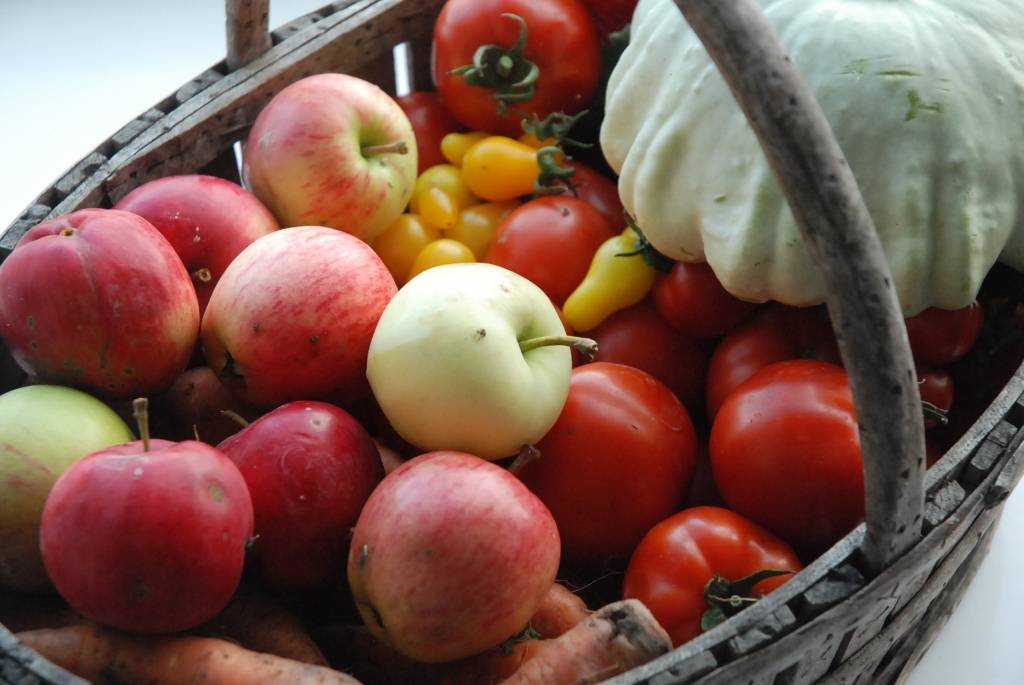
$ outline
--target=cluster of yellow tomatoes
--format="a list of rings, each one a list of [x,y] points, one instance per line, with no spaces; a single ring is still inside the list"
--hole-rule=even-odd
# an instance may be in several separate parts
[[[449,133],[441,140],[441,151],[448,163],[435,165],[423,171],[418,177],[408,210],[373,242],[373,247],[400,286],[425,269],[443,264],[483,260],[499,225],[506,215],[519,204],[519,199],[534,192],[540,169],[537,153],[548,142],[538,140],[533,134],[525,133],[518,139],[478,131]]]

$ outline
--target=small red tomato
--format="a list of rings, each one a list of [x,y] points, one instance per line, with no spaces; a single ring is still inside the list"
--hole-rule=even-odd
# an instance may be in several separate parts
[[[576,113],[588,106],[597,88],[602,68],[599,34],[587,8],[578,0],[447,0],[435,22],[433,38],[433,72],[439,95],[456,118],[469,128],[515,137],[522,133],[521,120],[533,115],[541,119],[554,112]],[[459,68],[474,64],[474,55],[484,46],[490,46],[488,58],[480,61],[489,65],[511,65],[504,75],[495,68],[474,74],[458,73]],[[496,95],[505,90],[507,111],[500,114]],[[537,69],[535,80],[520,87],[515,85],[529,79],[533,66]],[[526,39],[522,50],[517,49],[517,43],[524,35]]]
[[[541,197],[527,202],[510,212],[499,226],[484,261],[504,267],[526,277],[540,288],[560,307],[588,273],[595,251],[607,240],[616,235],[601,214],[585,201],[568,196],[558,195]]]
[[[684,510],[660,522],[646,534],[631,557],[624,580],[623,595],[643,602],[669,634],[675,646],[681,645],[701,633],[701,617],[714,606],[732,608],[708,591],[708,583],[717,576],[727,581],[738,581],[761,571],[799,571],[802,566],[794,551],[784,542],[754,522],[728,509],[711,506],[701,506]],[[756,582],[746,596],[753,599],[767,594],[785,582],[791,574],[781,574]]]
[[[565,165],[574,168],[574,173],[569,179],[576,191],[576,197],[588,203],[600,212],[613,230],[620,230],[626,227],[624,210],[619,196],[617,183],[592,167],[575,160],[567,160]]]
[[[552,511],[562,539],[564,557],[575,562],[598,567],[608,558],[626,558],[645,533],[658,522],[679,509],[687,493],[695,469],[696,433],[683,405],[666,386],[644,371],[620,364],[597,362],[574,368],[565,407],[551,430],[538,442],[539,458],[526,464],[517,472],[521,479]]]
[[[406,95],[394,98],[407,116],[413,128],[417,145],[418,163],[418,174],[433,166],[448,163],[441,151],[440,142],[447,133],[461,131],[461,126],[444,105],[436,93],[428,91],[414,91]]]
[[[976,301],[966,307],[955,310],[946,310],[935,308],[928,308],[915,316],[905,319],[911,349],[916,360],[936,366],[945,366],[962,358],[970,351],[980,334],[984,319],[984,312]]]
[[[620,363],[646,371],[668,386],[692,413],[702,408],[707,359],[706,351],[698,342],[675,330],[660,317],[648,299],[637,304],[614,313],[587,335],[598,343],[598,351],[595,360]]]
[[[791,544],[807,551],[822,551],[852,529],[864,516],[864,482],[857,419],[846,372],[838,365],[812,360],[791,360],[771,364],[759,370],[730,394],[717,413],[711,429],[710,452],[715,482],[727,506],[761,524]]]
[[[761,368],[773,362],[800,358],[815,359],[839,363],[840,357],[836,340],[825,307],[796,308],[779,305],[769,305],[753,319],[725,336],[717,345],[708,364],[707,381],[707,409],[709,418],[713,418],[724,400],[735,388]]]
[[[659,277],[653,289],[654,303],[662,317],[680,331],[697,338],[714,338],[728,333],[753,315],[757,305],[737,298],[726,291],[708,263],[691,263],[677,262],[669,273]]]

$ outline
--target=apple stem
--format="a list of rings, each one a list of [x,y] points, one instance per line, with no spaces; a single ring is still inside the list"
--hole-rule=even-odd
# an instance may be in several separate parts
[[[382,154],[408,154],[408,148],[405,141],[397,141],[389,143],[376,145],[363,146],[361,149],[362,155],[365,157]]]
[[[528,444],[524,444],[519,451],[513,461],[508,468],[511,473],[518,475],[526,465],[540,458],[542,453],[535,446]]]
[[[147,397],[141,397],[133,400],[132,404],[134,417],[137,423],[145,452],[150,451],[150,429],[149,424],[148,401]]]
[[[248,426],[250,422],[243,417],[235,411],[228,409],[223,410],[219,410],[221,414],[231,419],[237,423],[243,428]]]
[[[519,341],[521,351],[524,353],[536,348],[555,345],[560,345],[572,347],[581,353],[589,360],[593,360],[597,352],[597,343],[594,339],[565,335],[549,335]]]
[[[203,267],[191,273],[191,278],[195,281],[203,283],[209,283],[212,279],[212,272],[207,268]]]

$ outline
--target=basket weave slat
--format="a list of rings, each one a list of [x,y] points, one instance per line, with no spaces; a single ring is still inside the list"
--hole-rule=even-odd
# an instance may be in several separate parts
[[[1020,479],[1024,462],[1024,374],[1020,368],[986,410],[924,478],[925,504],[918,524],[924,537],[876,574],[862,552],[867,530],[862,524],[766,598],[727,621],[655,661],[608,682],[625,685],[861,683],[895,683],[915,665],[960,598],[989,547],[1005,499]],[[0,239],[0,261],[25,231],[40,220],[87,206],[108,206],[142,183],[165,175],[202,171],[237,179],[233,145],[243,139],[263,104],[288,84],[311,73],[342,70],[394,90],[393,46],[408,42],[415,84],[429,84],[429,54],[432,23],[444,0],[348,0],[331,4],[272,31],[269,50],[247,54],[229,69],[226,61],[213,66],[116,132],[46,189]],[[68,684],[79,683],[21,646],[0,625],[0,682]],[[0,391],[21,385],[26,378],[6,353],[0,350]]]

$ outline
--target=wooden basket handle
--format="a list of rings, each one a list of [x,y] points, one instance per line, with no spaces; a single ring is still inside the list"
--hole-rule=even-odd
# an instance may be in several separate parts
[[[925,448],[922,409],[905,325],[885,254],[852,172],[811,89],[784,52],[778,34],[754,0],[674,0],[722,74],[756,134],[826,285],[827,303],[851,385],[857,411],[865,475],[866,501],[866,535],[861,549],[870,572],[880,572],[920,538],[924,498]]]
[[[225,0],[226,18],[227,66],[231,72],[252,61],[271,47],[271,38],[269,28],[269,0]]]

